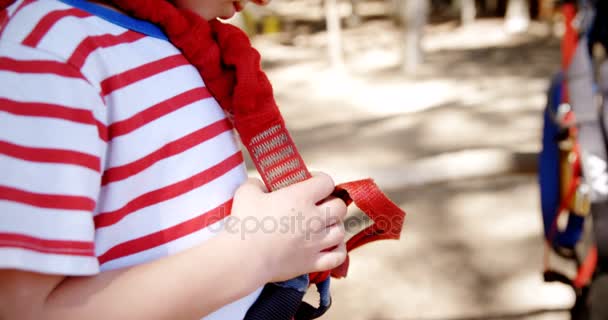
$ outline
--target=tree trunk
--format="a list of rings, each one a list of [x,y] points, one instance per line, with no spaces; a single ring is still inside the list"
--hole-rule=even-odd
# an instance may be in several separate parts
[[[402,15],[402,11],[403,5],[402,1],[405,1],[403,0],[389,0],[390,4],[391,14],[390,12],[391,17],[396,24],[400,25],[404,23]]]
[[[343,67],[342,44],[340,18],[337,5],[337,0],[325,0],[325,5],[327,29],[327,43],[330,65],[332,68],[339,69]]]
[[[510,0],[507,7],[506,18],[506,28],[508,32],[517,33],[526,31],[528,27],[530,22],[530,18],[529,5],[527,0]]]
[[[358,26],[360,25],[362,20],[358,9],[361,0],[350,0],[351,8],[351,14],[347,20],[348,26],[353,27]]]
[[[499,5],[498,0],[486,0],[485,2],[485,6],[486,12],[484,13],[490,16],[497,16],[500,14],[498,13]]]
[[[406,73],[415,74],[418,66],[423,60],[423,54],[421,44],[424,28],[427,22],[427,18],[429,11],[429,0],[405,0],[405,5],[402,6],[401,14],[404,22],[405,34],[405,44],[403,69]]]
[[[460,0],[461,2],[461,15],[461,21],[462,25],[467,25],[473,22],[474,22],[475,18],[477,14],[476,9],[475,0]]]

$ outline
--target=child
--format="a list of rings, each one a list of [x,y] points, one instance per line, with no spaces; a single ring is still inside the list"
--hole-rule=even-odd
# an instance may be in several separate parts
[[[266,283],[286,280],[302,274],[333,269],[345,260],[344,231],[336,222],[343,218],[347,209],[341,199],[327,199],[334,189],[334,182],[324,173],[269,194],[259,180],[246,180],[243,159],[234,140],[233,127],[222,109],[232,111],[224,93],[210,89],[212,84],[224,81],[224,75],[203,64],[202,76],[174,44],[184,39],[177,30],[170,41],[157,25],[137,19],[124,12],[132,10],[105,2],[78,0],[3,0],[0,18],[0,319],[198,319],[241,319]],[[192,15],[172,8],[188,9],[207,20],[230,17],[242,8],[246,1],[220,0],[139,1],[155,6],[151,12],[160,20]],[[282,221],[295,218],[301,219],[303,228],[290,228],[289,232],[269,231],[262,221]],[[195,53],[213,58],[216,48],[210,45]],[[198,22],[192,26],[175,26],[175,30],[209,27]]]

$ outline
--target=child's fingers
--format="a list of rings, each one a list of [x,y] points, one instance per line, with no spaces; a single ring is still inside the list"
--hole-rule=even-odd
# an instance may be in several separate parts
[[[319,234],[327,232],[327,228],[337,224],[341,225],[347,210],[346,204],[339,198],[332,197],[312,210],[309,216],[311,218],[306,223],[307,231],[314,234]]]
[[[236,194],[241,196],[246,195],[255,195],[268,192],[266,187],[263,182],[259,179],[255,178],[249,178],[237,189]]]
[[[336,224],[330,227],[329,227],[324,230],[314,234],[314,238],[318,243],[320,250],[325,250],[336,247],[343,243],[345,238],[345,232],[344,228],[342,224]]]
[[[346,245],[343,241],[338,247],[331,251],[319,253],[318,257],[313,267],[315,272],[325,271],[333,269],[341,265],[345,261],[347,254],[346,249]]]
[[[292,192],[298,195],[304,196],[306,200],[316,203],[328,197],[332,193],[335,188],[334,180],[328,175],[324,173],[315,173],[311,178],[306,180],[289,186],[283,189],[279,190],[279,192]]]
[[[321,217],[326,221],[325,226],[330,226],[337,223],[341,223],[344,219],[347,213],[347,207],[345,203],[342,199],[335,197],[331,196],[323,202],[317,206],[321,213]]]

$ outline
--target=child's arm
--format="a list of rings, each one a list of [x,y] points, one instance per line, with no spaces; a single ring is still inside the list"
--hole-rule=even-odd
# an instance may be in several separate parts
[[[260,181],[250,181],[239,188],[235,197],[232,215],[237,223],[232,225],[232,232],[226,231],[198,246],[178,254],[146,264],[86,277],[65,277],[11,270],[0,270],[0,319],[63,319],[198,319],[229,303],[247,295],[267,282],[287,279],[300,274],[334,268],[345,260],[344,232],[338,221],[344,218],[346,207],[339,199],[330,200],[318,205],[319,201],[327,198],[334,188],[333,181],[327,175],[318,175],[309,180],[273,193],[264,193]],[[248,217],[269,218],[280,220],[293,218],[300,219],[289,231],[279,230],[266,233],[260,230],[247,232],[241,229],[238,223]],[[339,246],[331,252],[320,252],[325,248]]]

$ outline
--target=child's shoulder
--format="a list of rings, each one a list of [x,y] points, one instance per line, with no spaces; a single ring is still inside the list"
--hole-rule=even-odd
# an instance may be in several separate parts
[[[14,43],[49,53],[60,59],[67,61],[72,58],[76,50],[85,42],[108,35],[118,34],[124,32],[124,28],[101,19],[84,10],[69,5],[63,2],[55,0],[18,0],[7,9],[8,20],[0,31],[0,41]]]

